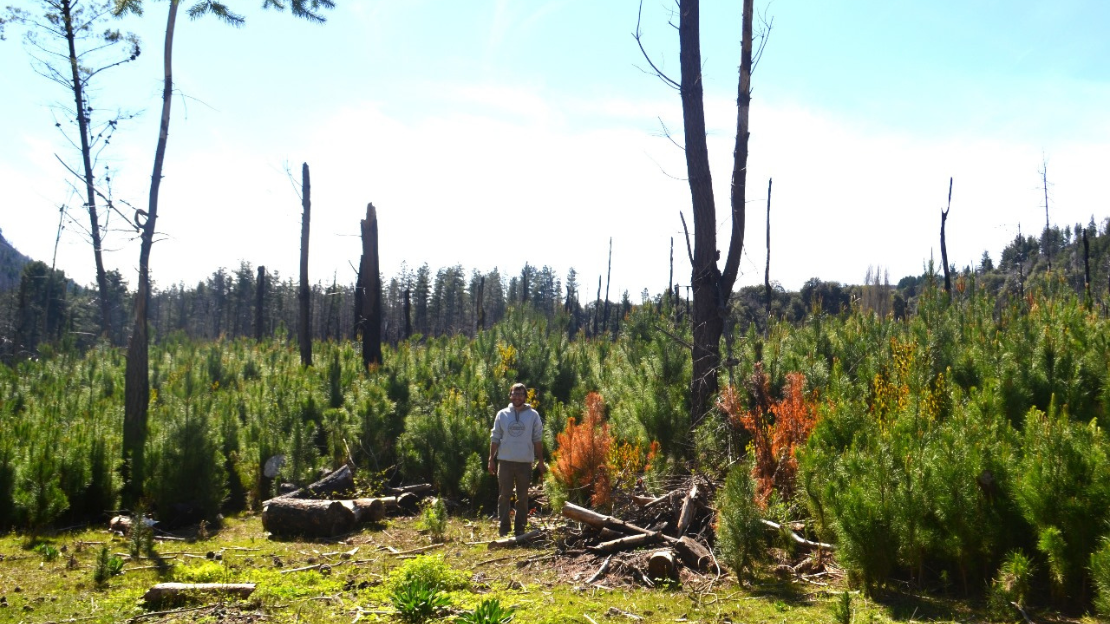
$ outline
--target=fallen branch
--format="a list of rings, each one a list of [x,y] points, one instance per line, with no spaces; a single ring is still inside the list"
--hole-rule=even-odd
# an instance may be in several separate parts
[[[416,548],[404,551],[393,552],[389,553],[393,556],[401,556],[408,555],[425,552],[425,551],[441,547],[445,544],[441,543],[437,543],[430,545]]]
[[[763,519],[760,521],[765,525],[771,528],[789,535],[797,544],[811,548],[833,551],[836,551],[836,546],[831,544],[810,541],[798,535],[788,528],[769,520]]]
[[[612,559],[612,555],[609,555],[604,561],[597,571],[586,581],[586,585],[591,585],[605,574],[608,570]]]
[[[348,492],[353,491],[354,487],[353,475],[349,466],[345,465],[306,487],[281,495],[277,498],[303,499],[319,497],[324,494],[329,494],[337,492]]]
[[[598,529],[608,528],[626,533],[639,534],[651,534],[653,531],[626,522],[611,516],[607,516],[570,503],[564,503],[562,510],[562,515],[568,518],[591,526]]]
[[[643,496],[635,495],[632,496],[632,500],[639,506],[643,508],[649,508],[664,502],[670,502],[673,493],[669,493],[655,498]]]

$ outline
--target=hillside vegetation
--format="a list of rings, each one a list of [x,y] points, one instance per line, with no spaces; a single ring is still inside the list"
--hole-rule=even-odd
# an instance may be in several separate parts
[[[718,412],[695,427],[689,422],[690,332],[683,301],[667,296],[638,305],[612,305],[613,321],[594,334],[583,311],[507,302],[501,318],[482,330],[414,336],[386,347],[383,364],[365,370],[355,342],[341,339],[318,342],[315,367],[302,367],[290,337],[201,339],[168,331],[151,351],[150,468],[145,486],[150,510],[168,526],[218,520],[218,514],[255,509],[283,481],[302,484],[349,459],[381,481],[432,482],[442,495],[470,510],[492,508],[495,484],[483,468],[490,424],[514,380],[525,383],[546,423],[545,446],[555,457],[584,450],[601,459],[587,472],[554,469],[545,486],[550,499],[607,505],[606,488],[659,488],[669,475],[699,472],[729,484],[718,503],[721,556],[742,580],[766,551],[765,534],[745,528],[746,508],[767,519],[804,523],[807,536],[832,544],[852,586],[871,593],[902,585],[983,599],[1000,619],[1014,620],[1019,608],[1051,608],[1075,615],[1110,607],[1110,443],[1105,430],[1110,400],[1110,340],[1104,298],[1075,287],[1059,254],[1053,264],[1002,287],[994,270],[960,272],[949,295],[935,270],[915,280],[906,310],[875,311],[875,284],[855,287],[860,296],[831,311],[815,296],[801,320],[782,313],[737,326],[727,339]],[[35,533],[96,519],[117,505],[123,402],[123,353],[105,342],[81,352],[66,340],[39,344],[37,356],[0,369],[0,526]],[[287,458],[278,480],[266,479],[261,468],[278,453]],[[581,435],[584,425],[605,435]]]

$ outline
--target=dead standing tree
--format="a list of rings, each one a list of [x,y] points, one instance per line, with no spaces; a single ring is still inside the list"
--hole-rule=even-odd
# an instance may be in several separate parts
[[[381,290],[378,245],[378,228],[375,208],[370,202],[367,206],[367,217],[361,223],[363,255],[360,265],[360,287],[363,303],[361,307],[362,316],[357,319],[362,335],[363,364],[366,368],[382,362],[381,335]]]
[[[732,228],[723,272],[718,267],[719,253],[716,232],[716,214],[708,152],[703,98],[702,63],[700,51],[700,5],[698,0],[683,0],[679,3],[680,83],[659,71],[643,49],[638,23],[635,36],[645,57],[657,75],[666,83],[679,90],[682,102],[687,176],[691,194],[694,223],[694,245],[691,257],[692,271],[693,308],[691,312],[693,327],[692,363],[693,367],[690,394],[690,426],[696,426],[705,416],[718,389],[718,372],[720,365],[720,346],[729,299],[737,277],[745,229],[745,207],[752,69],[753,65],[753,0],[743,1],[741,59],[739,74],[737,105],[738,109],[731,184],[731,206]],[[761,53],[771,24],[766,22],[756,57]]]
[[[164,43],[162,104],[159,131],[154,158],[147,211],[136,210],[135,223],[140,232],[140,247],[137,288],[134,301],[133,328],[128,344],[125,374],[125,402],[122,475],[125,483],[123,497],[125,504],[136,503],[143,495],[144,465],[144,450],[147,434],[149,410],[149,356],[148,309],[151,295],[149,260],[157,223],[159,194],[168,139],[173,88],[172,54],[179,0],[170,0],[168,9]],[[192,20],[211,13],[232,26],[242,26],[244,18],[230,11],[225,4],[201,0],[186,10]],[[291,12],[294,16],[318,23],[325,21],[317,12],[321,8],[334,8],[333,0],[291,0]],[[117,17],[127,12],[142,15],[142,0],[114,0],[113,12]],[[284,10],[285,1],[266,0],[263,7]]]
[[[312,366],[311,321],[311,293],[308,274],[309,240],[311,210],[310,191],[310,177],[307,163],[302,164],[302,222],[298,298],[299,304],[298,327],[298,336],[300,355],[302,366],[307,367]]]
[[[946,248],[946,231],[945,233],[946,220],[950,210],[952,192],[953,180],[950,176],[950,183],[948,195],[948,203],[946,209],[942,211],[940,246],[941,246],[942,261],[944,269],[945,291],[948,296],[951,297],[951,283],[950,272]]]

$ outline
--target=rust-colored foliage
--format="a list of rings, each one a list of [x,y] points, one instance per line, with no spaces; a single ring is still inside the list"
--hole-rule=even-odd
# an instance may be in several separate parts
[[[576,493],[584,498],[587,494],[592,507],[602,506],[610,502],[611,492],[611,480],[608,462],[612,443],[607,424],[603,423],[604,401],[600,394],[595,392],[587,395],[585,402],[586,406],[582,422],[578,423],[573,417],[568,419],[565,430],[557,436],[557,449],[551,475],[572,494]]]
[[[760,363],[756,363],[753,373],[746,383],[750,396],[751,410],[742,406],[739,394],[731,387],[726,388],[720,399],[720,406],[728,414],[731,425],[745,428],[752,436],[751,448],[754,455],[753,477],[757,484],[757,502],[764,507],[772,492],[777,490],[784,499],[790,498],[794,492],[797,470],[796,449],[805,443],[817,420],[815,401],[806,397],[804,391],[806,380],[802,373],[789,373],[781,400],[773,403],[770,396],[769,381]]]

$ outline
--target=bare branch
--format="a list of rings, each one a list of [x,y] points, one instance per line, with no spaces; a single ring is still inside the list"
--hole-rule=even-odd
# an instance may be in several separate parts
[[[655,65],[643,46],[641,25],[643,0],[639,4],[637,23],[633,36],[644,58],[652,69],[652,72],[647,72],[641,69],[646,73],[652,73],[662,81],[675,90],[681,90],[681,85],[667,75]]]
[[[680,217],[682,224],[688,252],[688,257],[690,261],[692,266],[696,266],[694,260],[691,247],[688,229],[684,216],[684,215],[680,210]]]
[[[105,201],[109,209],[116,212],[121,217],[130,222],[130,220],[119,211],[114,204],[111,198],[107,196],[94,186],[93,191]],[[83,182],[84,178],[67,165],[56,153],[55,156],[60,163],[66,169],[74,176]],[[127,201],[121,201],[123,204],[133,208]]]

